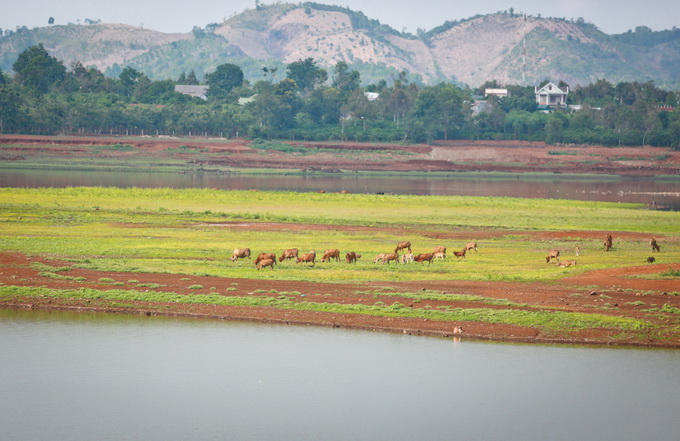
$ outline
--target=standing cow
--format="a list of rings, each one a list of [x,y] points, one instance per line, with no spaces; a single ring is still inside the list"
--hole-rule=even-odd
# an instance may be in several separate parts
[[[313,250],[308,253],[302,254],[298,257],[296,262],[299,263],[312,263],[312,266],[315,266],[315,262],[316,252]]]
[[[288,249],[284,250],[284,251],[279,259],[279,262],[283,262],[283,260],[292,259],[297,259],[298,255],[298,249],[296,248],[290,248],[292,249]]]
[[[263,259],[259,261],[256,265],[257,270],[259,270],[268,266],[273,270],[274,268],[274,264],[276,263],[275,259],[271,259],[267,258],[269,259]]]
[[[357,259],[361,258],[361,254],[357,254],[356,252],[348,252],[346,255],[346,259],[347,263],[356,263]]]
[[[328,249],[330,250],[325,250],[321,260],[323,262],[331,261],[329,260],[334,259],[337,261],[340,261],[340,251],[337,249]]]
[[[260,253],[255,260],[255,264],[257,267],[259,263],[264,260],[272,260],[275,265],[276,261],[276,257],[275,253]]]
[[[560,254],[559,250],[551,250],[548,252],[548,256],[546,258],[546,262],[549,263],[553,260],[551,259],[558,259]]]
[[[411,246],[411,242],[410,241],[407,241],[403,242],[399,242],[396,247],[394,253],[397,253],[402,250],[407,249],[409,253],[412,252]]]
[[[249,248],[246,248],[242,249],[234,249],[233,254],[231,260],[235,261],[240,258],[246,258],[250,259],[251,250]]]

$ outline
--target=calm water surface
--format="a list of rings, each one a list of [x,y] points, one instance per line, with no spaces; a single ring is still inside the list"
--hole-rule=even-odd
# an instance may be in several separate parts
[[[332,440],[633,440],[678,441],[680,433],[680,351],[582,348],[493,344],[335,329],[97,314],[0,310],[0,439],[5,440]]]
[[[448,178],[357,176],[346,174],[339,176],[315,176],[229,175],[198,173],[182,174],[130,172],[15,170],[0,170],[0,187],[56,187],[79,186],[153,187],[190,188],[248,189],[307,192],[324,190],[329,192],[348,191],[354,193],[375,193],[379,192],[400,194],[435,195],[496,196],[640,203],[664,205],[674,210],[680,210],[680,178],[658,180],[651,178],[637,179],[609,177],[583,179],[556,175],[552,178],[534,179],[515,176],[500,177],[476,176],[472,174],[453,174]]]

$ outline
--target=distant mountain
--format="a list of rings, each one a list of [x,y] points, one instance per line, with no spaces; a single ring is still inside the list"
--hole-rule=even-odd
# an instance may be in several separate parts
[[[168,34],[121,24],[95,24],[42,27],[33,29],[21,28],[12,34],[0,38],[0,70],[9,71],[17,56],[29,46],[41,43],[68,67],[77,60],[87,66],[94,66],[110,75],[116,75],[128,64],[155,79],[176,78],[193,70],[199,78],[219,65],[229,62],[241,66],[248,80],[258,80],[268,74],[278,80],[285,77],[285,64],[310,57],[329,70],[339,61],[344,61],[360,72],[363,82],[389,81],[406,70],[410,79],[430,84],[444,80],[476,87],[493,78],[501,83],[533,85],[545,79],[562,80],[573,86],[589,84],[603,78],[615,84],[622,81],[654,82],[658,86],[675,90],[680,89],[680,29],[655,32],[644,26],[626,34],[608,35],[580,19],[576,22],[553,18],[526,17],[506,12],[477,16],[461,21],[446,22],[437,28],[414,35],[401,33],[361,13],[346,8],[313,3],[264,5],[248,10],[225,21],[194,29],[191,33]]]

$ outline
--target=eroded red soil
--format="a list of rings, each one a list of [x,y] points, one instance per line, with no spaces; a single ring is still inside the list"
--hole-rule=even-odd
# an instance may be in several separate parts
[[[589,272],[554,283],[514,283],[463,281],[459,280],[347,284],[226,278],[219,277],[113,272],[104,272],[75,268],[63,273],[73,278],[84,277],[86,281],[65,280],[41,276],[39,269],[31,267],[31,263],[40,262],[52,266],[71,266],[67,263],[41,256],[31,257],[15,253],[0,253],[0,283],[5,285],[38,286],[60,289],[94,288],[99,290],[118,289],[143,289],[173,292],[181,295],[212,294],[243,296],[277,296],[286,291],[294,302],[342,303],[371,305],[381,301],[388,305],[398,301],[410,308],[483,308],[564,311],[603,314],[643,319],[658,325],[676,329],[662,338],[622,333],[609,329],[574,330],[565,334],[552,335],[541,332],[538,327],[469,322],[456,323],[422,319],[379,317],[365,315],[302,311],[261,307],[249,307],[143,302],[114,302],[107,300],[55,299],[40,297],[0,300],[0,307],[11,308],[51,309],[161,315],[340,327],[425,335],[522,342],[625,345],[659,347],[680,347],[677,318],[644,312],[635,302],[642,300],[645,305],[659,304],[680,308],[677,279],[653,280],[628,278],[635,275],[660,273],[667,270],[671,265],[648,265]],[[416,300],[408,297],[381,296],[379,292],[387,287],[392,292],[414,292],[429,290],[445,293],[472,295],[509,300],[527,306],[506,306],[473,301]],[[159,288],[135,288],[139,284],[159,284]],[[463,333],[454,335],[455,326],[463,327]],[[122,282],[123,286],[115,286],[114,282]],[[295,264],[285,261],[282,266]]]
[[[377,144],[349,142],[312,142],[292,141],[291,145],[309,150],[311,154],[301,154],[251,148],[249,140],[193,139],[189,140],[164,137],[130,138],[106,137],[55,137],[16,135],[0,135],[0,143],[30,145],[36,148],[3,148],[1,161],[23,161],[34,155],[78,157],[92,155],[92,145],[130,144],[135,149],[130,151],[108,151],[99,154],[109,157],[130,157],[153,154],[155,158],[173,158],[187,161],[187,166],[203,170],[219,167],[290,169],[333,172],[348,171],[491,171],[518,173],[529,172],[610,174],[632,176],[677,175],[680,171],[680,153],[663,148],[645,147],[612,147],[567,145],[553,146],[541,142],[511,141],[440,141],[432,145]]]

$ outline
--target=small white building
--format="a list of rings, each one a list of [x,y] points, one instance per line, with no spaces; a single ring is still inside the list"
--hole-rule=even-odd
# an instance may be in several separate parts
[[[485,97],[493,96],[502,97],[508,97],[509,93],[508,89],[502,88],[486,88],[485,91]]]
[[[175,85],[175,92],[184,94],[193,97],[197,97],[204,100],[207,100],[207,92],[210,86],[204,85]]]
[[[569,92],[569,87],[562,89],[550,82],[540,88],[535,87],[536,102],[539,108],[547,108],[551,109],[563,107],[566,107],[566,98]]]
[[[379,93],[373,92],[364,92],[365,97],[366,97],[369,102],[372,102],[378,99],[380,95]]]

